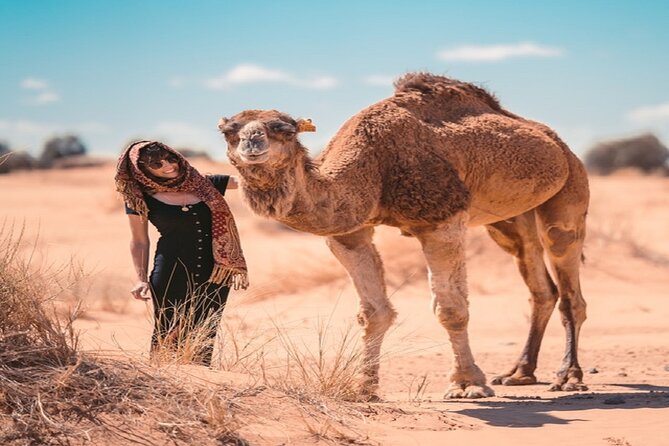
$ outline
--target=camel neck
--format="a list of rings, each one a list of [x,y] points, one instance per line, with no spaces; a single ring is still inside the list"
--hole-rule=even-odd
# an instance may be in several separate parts
[[[240,168],[240,173],[244,180],[242,187],[245,200],[254,212],[266,217],[275,219],[297,230],[323,235],[348,232],[357,228],[364,222],[355,206],[355,200],[342,199],[354,195],[354,190],[341,190],[351,186],[337,182],[337,178],[330,175],[325,175],[305,156],[289,166],[274,168],[270,171],[252,166]]]

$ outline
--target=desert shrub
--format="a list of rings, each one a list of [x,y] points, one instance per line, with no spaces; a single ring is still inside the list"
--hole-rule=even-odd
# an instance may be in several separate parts
[[[648,173],[660,170],[665,172],[669,172],[667,164],[669,157],[669,150],[653,134],[645,134],[636,137],[602,142],[595,145],[586,152],[584,161],[589,171],[598,174],[607,175],[619,169],[628,168],[636,168]]]
[[[74,156],[86,155],[87,149],[77,135],[66,135],[50,138],[45,144],[39,159],[39,166],[43,168],[51,168],[56,160]]]

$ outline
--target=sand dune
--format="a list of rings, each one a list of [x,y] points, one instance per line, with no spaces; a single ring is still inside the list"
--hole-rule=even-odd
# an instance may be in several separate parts
[[[582,393],[551,393],[546,390],[563,354],[564,336],[557,312],[551,319],[540,354],[537,385],[521,387],[495,386],[496,397],[479,401],[442,401],[451,360],[446,335],[431,313],[425,267],[417,243],[392,228],[380,228],[375,237],[387,269],[387,284],[400,316],[384,345],[380,390],[384,401],[376,404],[343,404],[336,409],[338,420],[327,429],[320,418],[311,430],[327,430],[320,436],[306,428],[299,411],[267,389],[260,395],[242,397],[245,405],[257,401],[268,409],[239,428],[239,434],[253,444],[336,444],[337,432],[354,444],[411,445],[460,444],[631,445],[667,445],[669,407],[669,179],[626,175],[591,178],[592,199],[581,287],[588,304],[588,318],[581,333],[581,362],[590,391]],[[0,206],[5,224],[24,228],[24,253],[46,264],[78,263],[89,274],[63,301],[83,300],[86,311],[78,322],[83,348],[123,357],[146,358],[151,326],[147,304],[132,300],[128,292],[133,282],[127,222],[113,184],[113,164],[94,168],[13,173],[0,177]],[[234,189],[226,195],[237,221],[250,270],[251,288],[232,294],[224,319],[230,337],[269,346],[265,361],[280,363],[279,353],[272,357],[277,328],[313,352],[318,350],[318,327],[326,325],[334,349],[344,333],[355,333],[356,296],[344,272],[319,237],[296,232],[250,214]],[[489,377],[510,368],[522,348],[528,328],[528,293],[511,259],[489,240],[482,228],[474,228],[468,238],[471,343],[478,363]],[[235,368],[223,349],[226,372],[187,370],[201,378],[246,385],[255,379],[247,369]],[[207,161],[194,162],[201,172],[233,173],[231,166]],[[270,420],[277,410],[284,413],[282,420]]]

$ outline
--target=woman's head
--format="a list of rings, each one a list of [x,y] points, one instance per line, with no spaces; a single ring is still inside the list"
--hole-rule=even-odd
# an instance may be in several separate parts
[[[139,153],[138,162],[139,167],[146,175],[159,181],[177,178],[181,173],[183,169],[178,156],[172,152],[166,149],[161,144],[153,143],[141,148]]]

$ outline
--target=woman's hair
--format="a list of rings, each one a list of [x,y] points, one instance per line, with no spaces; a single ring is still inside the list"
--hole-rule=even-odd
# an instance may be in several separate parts
[[[162,165],[162,160],[168,160],[174,162],[179,162],[180,167],[181,169],[181,163],[176,155],[162,147],[161,145],[154,143],[155,144],[150,144],[140,149],[138,160],[138,165],[144,174],[157,181],[161,181],[164,180],[151,174],[147,167],[158,168]]]
[[[150,165],[151,163],[155,163],[167,158],[168,156],[172,155],[170,152],[159,145],[154,143],[155,144],[150,144],[140,149],[138,160],[138,165]]]

